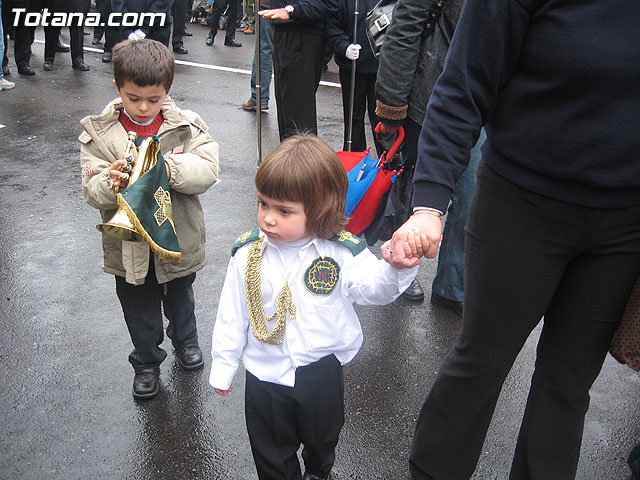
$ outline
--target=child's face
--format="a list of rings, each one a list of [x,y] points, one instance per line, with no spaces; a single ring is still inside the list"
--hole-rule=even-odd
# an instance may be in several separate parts
[[[272,240],[289,242],[298,240],[308,236],[306,229],[306,222],[307,218],[304,207],[303,202],[282,201],[276,200],[259,193],[258,196],[258,224],[261,230]]]
[[[130,81],[126,81],[120,89],[116,84],[116,89],[124,104],[126,111],[133,120],[140,123],[145,123],[155,118],[158,114],[167,95],[167,93],[163,85],[150,85],[142,87]]]

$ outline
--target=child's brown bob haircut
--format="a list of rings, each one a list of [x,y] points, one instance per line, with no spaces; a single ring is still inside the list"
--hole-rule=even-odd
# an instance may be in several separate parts
[[[163,85],[168,94],[174,77],[175,65],[174,59],[168,48],[158,41],[146,39],[132,41],[126,40],[117,44],[112,50],[114,71],[114,79],[117,87],[121,89],[128,80],[138,86],[143,87],[153,85]]]
[[[306,227],[309,235],[316,238],[328,239],[341,231],[347,222],[344,214],[348,181],[347,175],[335,152],[323,141],[311,134],[303,133],[288,138],[270,153],[258,169],[255,179],[255,184],[259,193],[276,200],[282,201],[301,202],[304,206],[307,219]]]

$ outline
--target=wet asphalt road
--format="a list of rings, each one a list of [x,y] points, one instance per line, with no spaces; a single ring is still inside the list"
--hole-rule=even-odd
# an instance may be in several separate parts
[[[0,342],[0,479],[256,479],[243,417],[244,372],[239,372],[231,398],[217,397],[208,386],[210,336],[232,241],[241,233],[255,226],[255,115],[239,109],[250,93],[248,74],[179,64],[171,94],[180,107],[200,112],[220,146],[221,181],[201,197],[207,224],[209,265],[199,273],[195,288],[201,345],[208,359],[204,371],[186,374],[178,368],[169,341],[162,344],[170,354],[162,366],[160,395],[151,402],[135,402],[131,395],[132,370],[126,359],[131,347],[111,276],[102,273],[98,213],[82,201],[80,185],[79,148],[80,118],[100,111],[114,96],[111,65],[101,63],[98,51],[87,51],[85,58],[92,70],[86,73],[71,70],[69,55],[58,53],[54,72],[42,72],[43,43],[34,43],[32,63],[38,74],[34,77],[17,76],[11,44],[10,63],[15,90],[0,92],[0,266],[0,315],[3,333]],[[415,305],[401,299],[389,306],[358,308],[365,335],[363,349],[345,369],[347,421],[338,447],[334,473],[336,479],[408,479],[408,452],[419,407],[461,325],[455,314],[427,303]],[[626,454],[640,438],[640,376],[609,358],[592,391],[592,404],[586,422],[578,479],[627,479]],[[534,362],[537,328],[522,352],[506,382],[474,479],[506,479]],[[191,53],[179,60],[250,70],[253,37],[237,34],[244,47],[204,46],[205,26],[189,25],[195,36],[184,40]],[[342,148],[342,113],[340,89],[322,85],[318,91],[319,133],[334,149]],[[278,142],[275,102],[263,117],[263,148],[266,155]],[[436,264],[427,260],[418,275],[428,295]],[[339,82],[334,63],[323,77],[328,82]]]

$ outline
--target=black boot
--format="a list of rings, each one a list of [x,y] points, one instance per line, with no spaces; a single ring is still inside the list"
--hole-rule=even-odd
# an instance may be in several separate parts
[[[326,477],[321,477],[311,473],[307,472],[306,471],[302,479],[303,480],[329,480],[331,476],[329,473]]]

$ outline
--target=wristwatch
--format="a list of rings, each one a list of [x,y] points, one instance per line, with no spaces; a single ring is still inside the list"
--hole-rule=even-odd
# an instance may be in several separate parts
[[[294,8],[292,5],[286,5],[284,8],[285,10],[288,14],[290,18],[293,18]]]

